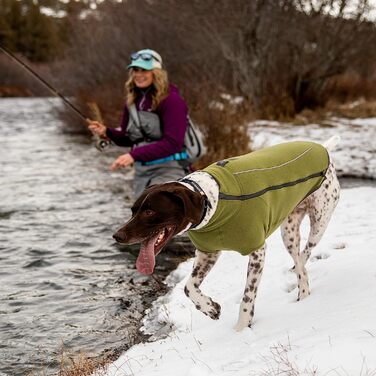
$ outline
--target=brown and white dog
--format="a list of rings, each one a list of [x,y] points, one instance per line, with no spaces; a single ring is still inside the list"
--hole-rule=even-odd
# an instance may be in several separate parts
[[[180,182],[171,182],[151,186],[145,190],[132,206],[132,218],[113,235],[116,241],[127,244],[141,243],[140,251],[136,264],[138,271],[144,274],[152,274],[154,269],[156,256],[173,236],[188,230],[193,226],[197,229],[204,227],[213,215],[218,203],[219,188],[215,179],[207,173],[202,171],[196,171]],[[339,199],[340,186],[331,162],[325,174],[325,181],[321,186],[302,201],[298,205],[287,217],[281,226],[282,239],[287,250],[293,259],[299,289],[298,300],[302,299],[309,295],[308,277],[305,265],[310,256],[312,250],[321,239]],[[218,259],[220,252],[208,253],[196,250],[196,256],[192,273],[185,287],[185,294],[195,303],[196,308],[213,319],[219,319],[221,309],[220,305],[201,292],[200,285]],[[239,331],[251,325],[254,313],[254,305],[258,287],[263,268],[266,248],[265,243],[261,248],[249,254],[247,278],[244,294],[240,307],[238,321],[235,329]],[[300,225],[306,214],[310,218],[310,230],[309,237],[304,249],[300,253]],[[340,137],[333,137],[323,145],[329,150],[333,149]]]

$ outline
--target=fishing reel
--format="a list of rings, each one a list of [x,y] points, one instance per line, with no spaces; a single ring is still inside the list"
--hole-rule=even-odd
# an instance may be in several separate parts
[[[111,142],[109,140],[101,139],[97,139],[95,143],[95,148],[101,152],[102,152],[110,146]]]

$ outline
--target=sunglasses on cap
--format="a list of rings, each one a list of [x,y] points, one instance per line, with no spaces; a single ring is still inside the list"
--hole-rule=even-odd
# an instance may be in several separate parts
[[[141,59],[145,61],[149,61],[153,59],[154,59],[159,62],[161,61],[155,56],[150,53],[132,53],[131,56],[131,60],[134,61],[140,59]]]

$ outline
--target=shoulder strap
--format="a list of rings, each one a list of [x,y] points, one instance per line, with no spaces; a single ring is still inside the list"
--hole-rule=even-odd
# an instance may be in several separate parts
[[[136,108],[135,104],[133,104],[129,106],[129,113],[131,117],[139,129],[140,128],[141,128],[140,120],[139,117],[138,112]]]
[[[136,107],[134,103],[133,104],[129,106],[129,113],[134,122],[136,126],[141,132],[144,138],[146,139],[148,138],[143,128],[142,127],[138,112]]]

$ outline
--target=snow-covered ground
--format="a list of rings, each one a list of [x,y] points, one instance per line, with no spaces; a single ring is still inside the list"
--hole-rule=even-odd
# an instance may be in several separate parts
[[[355,177],[376,179],[376,118],[355,119],[332,118],[326,121],[326,127],[314,124],[300,126],[268,121],[257,121],[250,125],[250,133],[253,149],[257,149],[263,147],[295,139],[322,142],[334,135],[341,136],[341,141],[337,149],[331,154],[336,165],[338,175],[343,176],[343,175]]]
[[[202,290],[222,305],[222,315],[218,321],[213,321],[195,309],[193,303],[185,297],[183,289],[192,267],[192,260],[183,263],[169,276],[168,281],[174,287],[169,294],[156,301],[144,320],[144,332],[154,334],[155,341],[134,346],[108,367],[106,376],[164,376],[177,375],[181,376],[320,375],[339,376],[358,375],[365,376],[376,375],[376,215],[376,188],[372,187],[344,188],[340,201],[327,231],[307,264],[310,282],[311,295],[303,301],[297,302],[296,276],[289,270],[293,262],[284,248],[278,230],[269,239],[265,267],[257,298],[253,328],[237,333],[233,328],[236,322],[246,276],[247,259],[234,252],[225,252],[203,284]],[[267,125],[257,122],[252,128],[252,136],[255,147],[270,145],[290,139],[308,139],[322,141],[337,133],[342,137],[341,149],[334,154],[336,166],[348,175],[376,177],[376,163],[374,159],[376,119],[369,119],[367,123],[359,121],[352,126],[352,133],[342,125],[342,121],[332,128],[322,128],[311,126],[289,128],[278,124]],[[303,221],[303,244],[307,237],[308,221]]]

